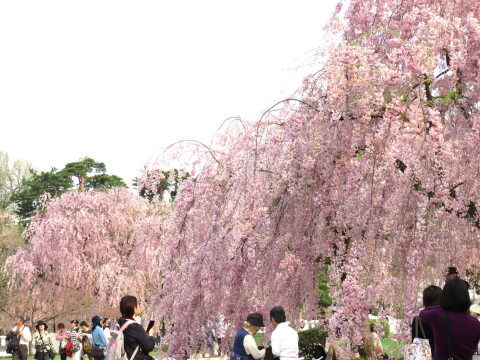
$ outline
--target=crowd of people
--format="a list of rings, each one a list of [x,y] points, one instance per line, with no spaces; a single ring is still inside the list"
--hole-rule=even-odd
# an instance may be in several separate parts
[[[423,292],[423,300],[424,308],[412,322],[412,338],[422,338],[428,340],[434,360],[452,359],[459,360],[471,360],[473,355],[477,352],[480,339],[480,321],[470,314],[471,301],[469,291],[469,284],[464,280],[460,279],[458,271],[455,267],[448,267],[445,279],[445,284],[443,289],[433,285],[428,286]]]
[[[459,278],[457,268],[449,267],[447,272],[443,289],[434,285],[428,286],[423,292],[423,302],[424,308],[412,321],[412,339],[427,339],[433,356],[433,360],[453,359],[458,360],[471,360],[473,354],[477,352],[480,339],[480,321],[471,315],[469,310],[471,305],[468,283]],[[12,360],[27,360],[29,342],[35,347],[37,360],[52,360],[58,352],[63,360],[70,356],[74,360],[105,359],[105,355],[111,335],[109,320],[96,315],[91,318],[91,327],[84,321],[80,322],[75,319],[70,322],[71,327],[68,331],[62,322],[57,325],[56,340],[60,343],[57,350],[47,332],[48,326],[44,321],[39,321],[35,327],[36,331],[32,334],[23,317],[18,317],[14,327],[7,337],[9,341],[15,336],[17,343],[12,353]],[[230,355],[230,360],[272,360],[276,358],[283,360],[299,360],[299,337],[297,331],[287,324],[285,311],[280,305],[271,309],[269,319],[274,328],[268,344],[264,346],[258,346],[254,337],[264,325],[263,315],[257,312],[248,314],[241,329],[236,333]],[[151,360],[150,352],[155,348],[154,326],[145,328],[139,323],[140,305],[135,296],[124,296],[120,302],[121,317],[118,321],[117,329],[123,332],[123,346],[128,360]],[[341,335],[338,331],[328,339],[324,347],[316,359],[328,360],[343,358],[345,354]],[[208,343],[213,356],[213,341],[217,341],[219,346],[227,328],[222,317],[217,317],[207,326],[212,329],[216,332],[204,330],[204,338],[213,340]],[[372,328],[372,336],[378,352],[377,357],[389,358],[383,353],[380,340]],[[217,354],[221,356],[221,345]]]
[[[445,284],[443,288],[433,285],[428,286],[423,292],[423,301],[424,309],[412,320],[412,340],[416,338],[428,340],[433,360],[444,360],[448,359],[463,360],[472,360],[473,355],[478,353],[478,347],[480,339],[480,321],[470,313],[470,308],[472,304],[469,292],[469,284],[464,280],[460,279],[458,271],[455,267],[448,267],[445,279]],[[230,360],[258,360],[263,358],[270,360],[268,352],[270,346],[273,357],[280,357],[280,360],[293,360],[298,359],[298,334],[285,323],[285,312],[279,307],[275,307],[270,314],[270,319],[275,328],[271,336],[271,342],[264,348],[255,346],[253,337],[264,324],[260,314],[255,313],[248,316],[243,328],[237,333],[231,355]],[[342,335],[339,328],[332,337],[327,338],[325,347],[317,346],[315,359],[324,359],[328,360],[353,357],[355,353],[346,351],[348,338]],[[371,335],[377,358],[388,359],[388,355],[384,352],[380,339],[371,324]]]
[[[110,334],[109,323],[108,319],[103,319],[96,314],[92,319],[92,325],[91,329],[86,321],[79,322],[77,319],[71,321],[71,329],[67,330],[64,323],[58,323],[57,328],[56,339],[59,343],[58,348],[54,345],[52,339],[47,331],[48,325],[42,320],[38,321],[35,332],[32,334],[29,327],[24,325],[25,321],[23,317],[19,316],[16,321],[15,326],[7,337],[7,342],[16,337],[19,344],[12,351],[12,360],[27,360],[29,343],[35,348],[35,359],[40,360],[49,360],[54,358],[56,354],[60,354],[62,360],[66,360],[67,356],[75,360],[82,360],[86,358],[91,358],[90,353],[91,348],[106,350]],[[104,356],[97,356],[96,359],[103,360]]]

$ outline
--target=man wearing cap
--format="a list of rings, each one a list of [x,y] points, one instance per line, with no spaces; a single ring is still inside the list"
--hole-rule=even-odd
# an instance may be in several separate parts
[[[27,360],[28,352],[28,345],[32,338],[31,333],[29,327],[25,326],[23,317],[19,316],[16,321],[16,326],[12,330],[12,334],[19,337],[19,345],[18,349],[14,350],[12,354],[12,360]]]
[[[455,278],[458,278],[458,271],[456,267],[448,267],[447,269],[447,273],[445,278],[445,282],[446,282]]]
[[[445,278],[445,282],[456,278],[460,278],[459,275],[459,273],[456,267],[448,267],[447,269],[447,273]],[[465,283],[467,285],[467,289],[471,288],[470,287],[469,283],[466,281],[462,279]]]
[[[258,332],[260,328],[265,326],[263,322],[263,316],[258,313],[252,313],[247,316],[242,329],[237,332],[234,343],[230,360],[257,360],[262,359],[265,355],[265,349],[259,350],[255,340],[253,336]]]
[[[71,355],[72,360],[80,360],[81,358],[81,349],[82,331],[78,326],[78,320],[74,319],[71,323],[72,328],[70,332],[70,339],[69,339],[73,346],[72,346],[71,350],[72,356]]]
[[[283,308],[279,306],[273,307],[270,312],[270,319],[275,329],[272,333],[271,338],[272,353],[274,357],[280,357],[280,360],[294,360],[298,359],[299,350],[298,343],[299,340],[297,332],[287,324],[285,312]]]

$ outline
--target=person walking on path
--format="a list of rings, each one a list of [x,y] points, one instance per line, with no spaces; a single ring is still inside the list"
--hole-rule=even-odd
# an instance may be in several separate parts
[[[92,347],[93,347],[93,343],[91,331],[87,322],[85,321],[81,321],[79,325],[80,325],[81,333],[81,340],[80,340],[82,345],[81,354],[80,356],[81,360],[85,360],[86,359],[91,360],[90,352]]]
[[[220,316],[216,318],[216,332],[215,330],[216,336],[216,341],[218,345],[218,356],[222,356],[222,346],[221,348],[222,343],[222,339],[225,337],[226,333],[226,325],[224,321],[225,319],[223,315],[220,315]]]
[[[12,360],[27,360],[28,352],[28,346],[31,340],[32,340],[32,336],[29,327],[24,325],[24,321],[25,321],[23,317],[19,316],[16,321],[16,326],[12,329],[13,335],[19,337],[19,345],[18,349],[14,350],[12,354]]]
[[[92,318],[92,331],[93,347],[96,349],[106,349],[108,344],[107,343],[106,337],[105,337],[102,325],[102,319],[100,316],[96,315]],[[106,358],[104,357],[100,358],[96,359],[102,360]]]
[[[71,351],[72,357],[71,355],[72,360],[80,360],[81,358],[82,342],[81,344],[82,338],[82,331],[78,326],[78,319],[77,321],[76,319],[71,321],[72,330],[71,328],[69,339],[73,346],[72,346]]]
[[[36,353],[35,355],[35,359],[40,360],[50,360],[49,350],[54,348],[52,340],[47,332],[48,327],[46,323],[42,321],[39,321],[36,326],[37,331],[34,332],[33,337],[32,345],[35,346]]]
[[[61,360],[66,360],[67,356],[66,351],[66,349],[70,335],[70,333],[65,327],[64,323],[59,323],[57,326],[57,331],[56,340],[59,341],[59,349],[58,353],[60,354]]]
[[[108,318],[104,318],[103,321],[103,327],[104,335],[108,343],[109,340],[111,336],[110,329],[110,320]]]

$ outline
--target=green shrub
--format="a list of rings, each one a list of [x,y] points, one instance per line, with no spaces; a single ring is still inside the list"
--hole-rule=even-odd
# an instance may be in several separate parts
[[[382,327],[382,330],[384,334],[382,338],[383,339],[385,339],[389,337],[390,335],[390,326],[387,319],[381,319],[379,320]],[[377,320],[375,319],[369,319],[369,322],[374,325],[375,325]]]
[[[318,291],[319,299],[318,306],[321,308],[327,308],[331,305],[333,300],[332,299],[329,295],[330,289],[329,284],[328,265],[324,265],[324,267],[323,268],[319,270],[318,283]]]
[[[325,342],[327,337],[327,326],[321,326],[321,327],[300,331],[298,332],[299,338],[299,349],[300,355],[304,357],[307,360],[312,359],[314,351],[314,346],[318,344],[324,346],[325,346]]]

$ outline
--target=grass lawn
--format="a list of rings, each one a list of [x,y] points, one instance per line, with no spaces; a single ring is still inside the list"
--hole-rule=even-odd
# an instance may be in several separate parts
[[[401,356],[403,359],[403,348],[405,344],[404,342],[400,342],[393,340],[382,340],[382,344],[384,349],[384,352],[390,357],[400,358]]]

